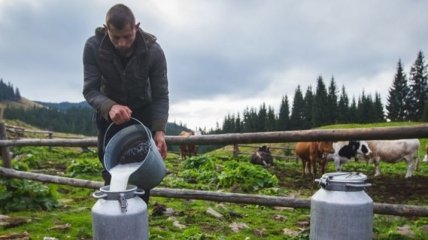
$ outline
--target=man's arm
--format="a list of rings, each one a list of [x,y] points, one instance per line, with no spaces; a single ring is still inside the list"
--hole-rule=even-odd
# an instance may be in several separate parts
[[[98,112],[106,119],[109,119],[109,112],[113,105],[117,104],[117,103],[103,95],[100,91],[101,77],[101,73],[97,65],[96,59],[97,49],[96,38],[90,38],[86,43],[84,49],[83,57],[84,73],[84,77],[83,94],[87,102]]]

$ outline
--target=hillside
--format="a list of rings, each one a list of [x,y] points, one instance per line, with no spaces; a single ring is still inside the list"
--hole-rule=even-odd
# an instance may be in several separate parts
[[[20,97],[22,98],[18,101],[0,101],[0,106],[1,108],[12,107],[28,109],[36,107],[36,108],[40,108],[44,107],[43,105],[37,102],[32,101],[23,97]]]

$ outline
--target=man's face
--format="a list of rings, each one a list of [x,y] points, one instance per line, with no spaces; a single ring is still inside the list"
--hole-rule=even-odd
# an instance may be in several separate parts
[[[123,56],[128,56],[132,53],[133,49],[133,44],[135,40],[136,34],[139,27],[139,23],[134,26],[130,24],[126,24],[123,28],[124,29],[118,29],[113,26],[114,25],[105,26],[110,39],[116,50]]]

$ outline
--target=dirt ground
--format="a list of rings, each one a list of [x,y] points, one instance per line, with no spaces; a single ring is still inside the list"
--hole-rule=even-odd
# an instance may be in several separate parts
[[[428,205],[428,176],[415,176],[405,179],[404,176],[390,175],[385,175],[375,177],[372,175],[368,175],[367,183],[371,183],[373,185],[365,189],[367,194],[372,198],[374,202],[382,203],[401,204]],[[279,178],[280,186],[289,189],[302,190],[315,193],[320,187],[310,176],[301,176],[301,169],[296,169],[296,170],[284,172],[285,171],[275,171],[275,175]]]

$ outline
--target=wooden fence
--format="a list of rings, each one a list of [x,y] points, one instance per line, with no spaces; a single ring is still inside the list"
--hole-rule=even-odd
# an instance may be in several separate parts
[[[207,135],[183,137],[175,136],[166,136],[167,143],[174,145],[191,143],[200,145],[207,144],[216,144],[220,145],[246,143],[268,143],[285,142],[308,141],[315,141],[362,140],[389,139],[424,138],[428,138],[428,124],[415,125],[417,126],[401,127],[367,128],[347,129],[313,130],[273,132]],[[102,186],[102,183],[79,179],[61,177],[18,171],[10,169],[10,157],[7,164],[7,148],[11,146],[54,146],[77,147],[86,147],[97,146],[96,138],[78,139],[23,139],[7,140],[1,133],[3,132],[0,123],[0,136],[5,140],[0,140],[0,146],[2,150],[3,167],[0,167],[0,175],[11,177],[30,179],[38,181],[65,184],[73,186],[97,189]],[[156,188],[151,191],[152,195],[173,198],[197,199],[213,201],[263,205],[272,206],[280,206],[298,208],[306,208],[310,207],[310,200],[287,197],[280,197],[248,194],[226,193],[181,189]],[[374,213],[401,216],[411,216],[428,217],[428,207],[422,206],[376,203],[374,205]]]

